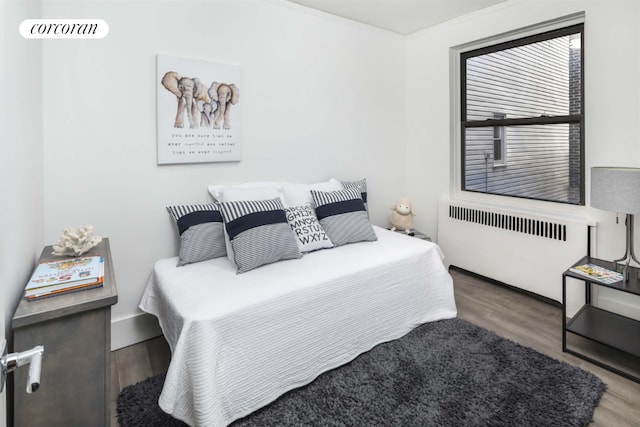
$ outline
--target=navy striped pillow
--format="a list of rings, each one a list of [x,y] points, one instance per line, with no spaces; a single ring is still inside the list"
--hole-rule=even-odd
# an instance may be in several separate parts
[[[369,220],[361,195],[359,187],[345,190],[332,192],[324,192],[311,190],[312,197],[314,201],[316,210],[316,214],[321,225],[335,246],[362,241],[376,241],[377,237]]]
[[[189,264],[219,257],[226,256],[226,248],[221,214],[217,205],[213,204],[197,204],[195,205],[186,205],[170,206],[166,208],[177,226],[180,237],[180,244],[178,266]]]
[[[359,190],[366,210],[368,213],[367,190],[366,178],[358,181],[340,181],[340,183],[344,189],[352,189],[354,188]]]
[[[220,207],[226,230],[230,240],[234,260],[238,273],[243,273],[263,265],[287,259],[299,258],[302,256],[287,221],[283,205],[280,199],[257,201],[243,201],[223,202]]]

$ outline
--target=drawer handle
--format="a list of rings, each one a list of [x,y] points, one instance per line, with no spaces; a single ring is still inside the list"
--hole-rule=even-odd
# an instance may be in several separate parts
[[[6,340],[2,340],[0,344],[0,354],[3,354],[0,358],[1,373],[0,388],[0,393],[4,388],[7,374],[24,365],[29,364],[29,368],[26,389],[27,394],[34,392],[40,387],[41,374],[42,356],[44,351],[44,347],[40,345],[28,350],[21,352],[6,354]]]

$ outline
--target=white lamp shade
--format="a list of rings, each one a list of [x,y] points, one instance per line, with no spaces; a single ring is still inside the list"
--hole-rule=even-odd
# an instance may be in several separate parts
[[[640,168],[604,167],[593,167],[591,170],[591,206],[598,209],[627,214],[640,214]]]

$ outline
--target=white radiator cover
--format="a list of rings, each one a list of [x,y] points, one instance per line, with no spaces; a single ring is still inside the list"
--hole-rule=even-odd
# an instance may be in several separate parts
[[[444,252],[446,267],[455,266],[562,303],[562,273],[587,253],[588,221],[575,220],[525,213],[472,202],[443,199],[439,205],[438,230],[438,243]],[[567,278],[567,316],[572,317],[584,303],[584,283]]]

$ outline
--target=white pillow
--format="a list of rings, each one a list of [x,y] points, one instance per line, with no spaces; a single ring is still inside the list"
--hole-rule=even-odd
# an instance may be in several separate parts
[[[209,185],[208,190],[212,197],[217,201],[222,202],[226,200],[221,200],[222,196],[222,192],[226,189],[235,188],[272,188],[280,192],[280,183],[267,181],[257,181],[255,182],[248,182],[240,184],[230,185]]]
[[[219,202],[245,201],[268,200],[277,198],[280,199],[280,192],[274,187],[268,187],[230,187],[224,188],[219,192]]]
[[[338,191],[342,189],[340,181],[334,180],[333,179],[328,181],[316,183],[314,184],[310,184],[311,189],[318,191],[323,191],[327,192],[334,191]]]
[[[282,183],[281,187],[282,195],[285,203],[285,207],[291,207],[304,205],[307,203],[312,203],[311,190],[327,192],[335,191],[339,191],[343,189],[342,184],[336,180],[329,181],[312,184]]]

